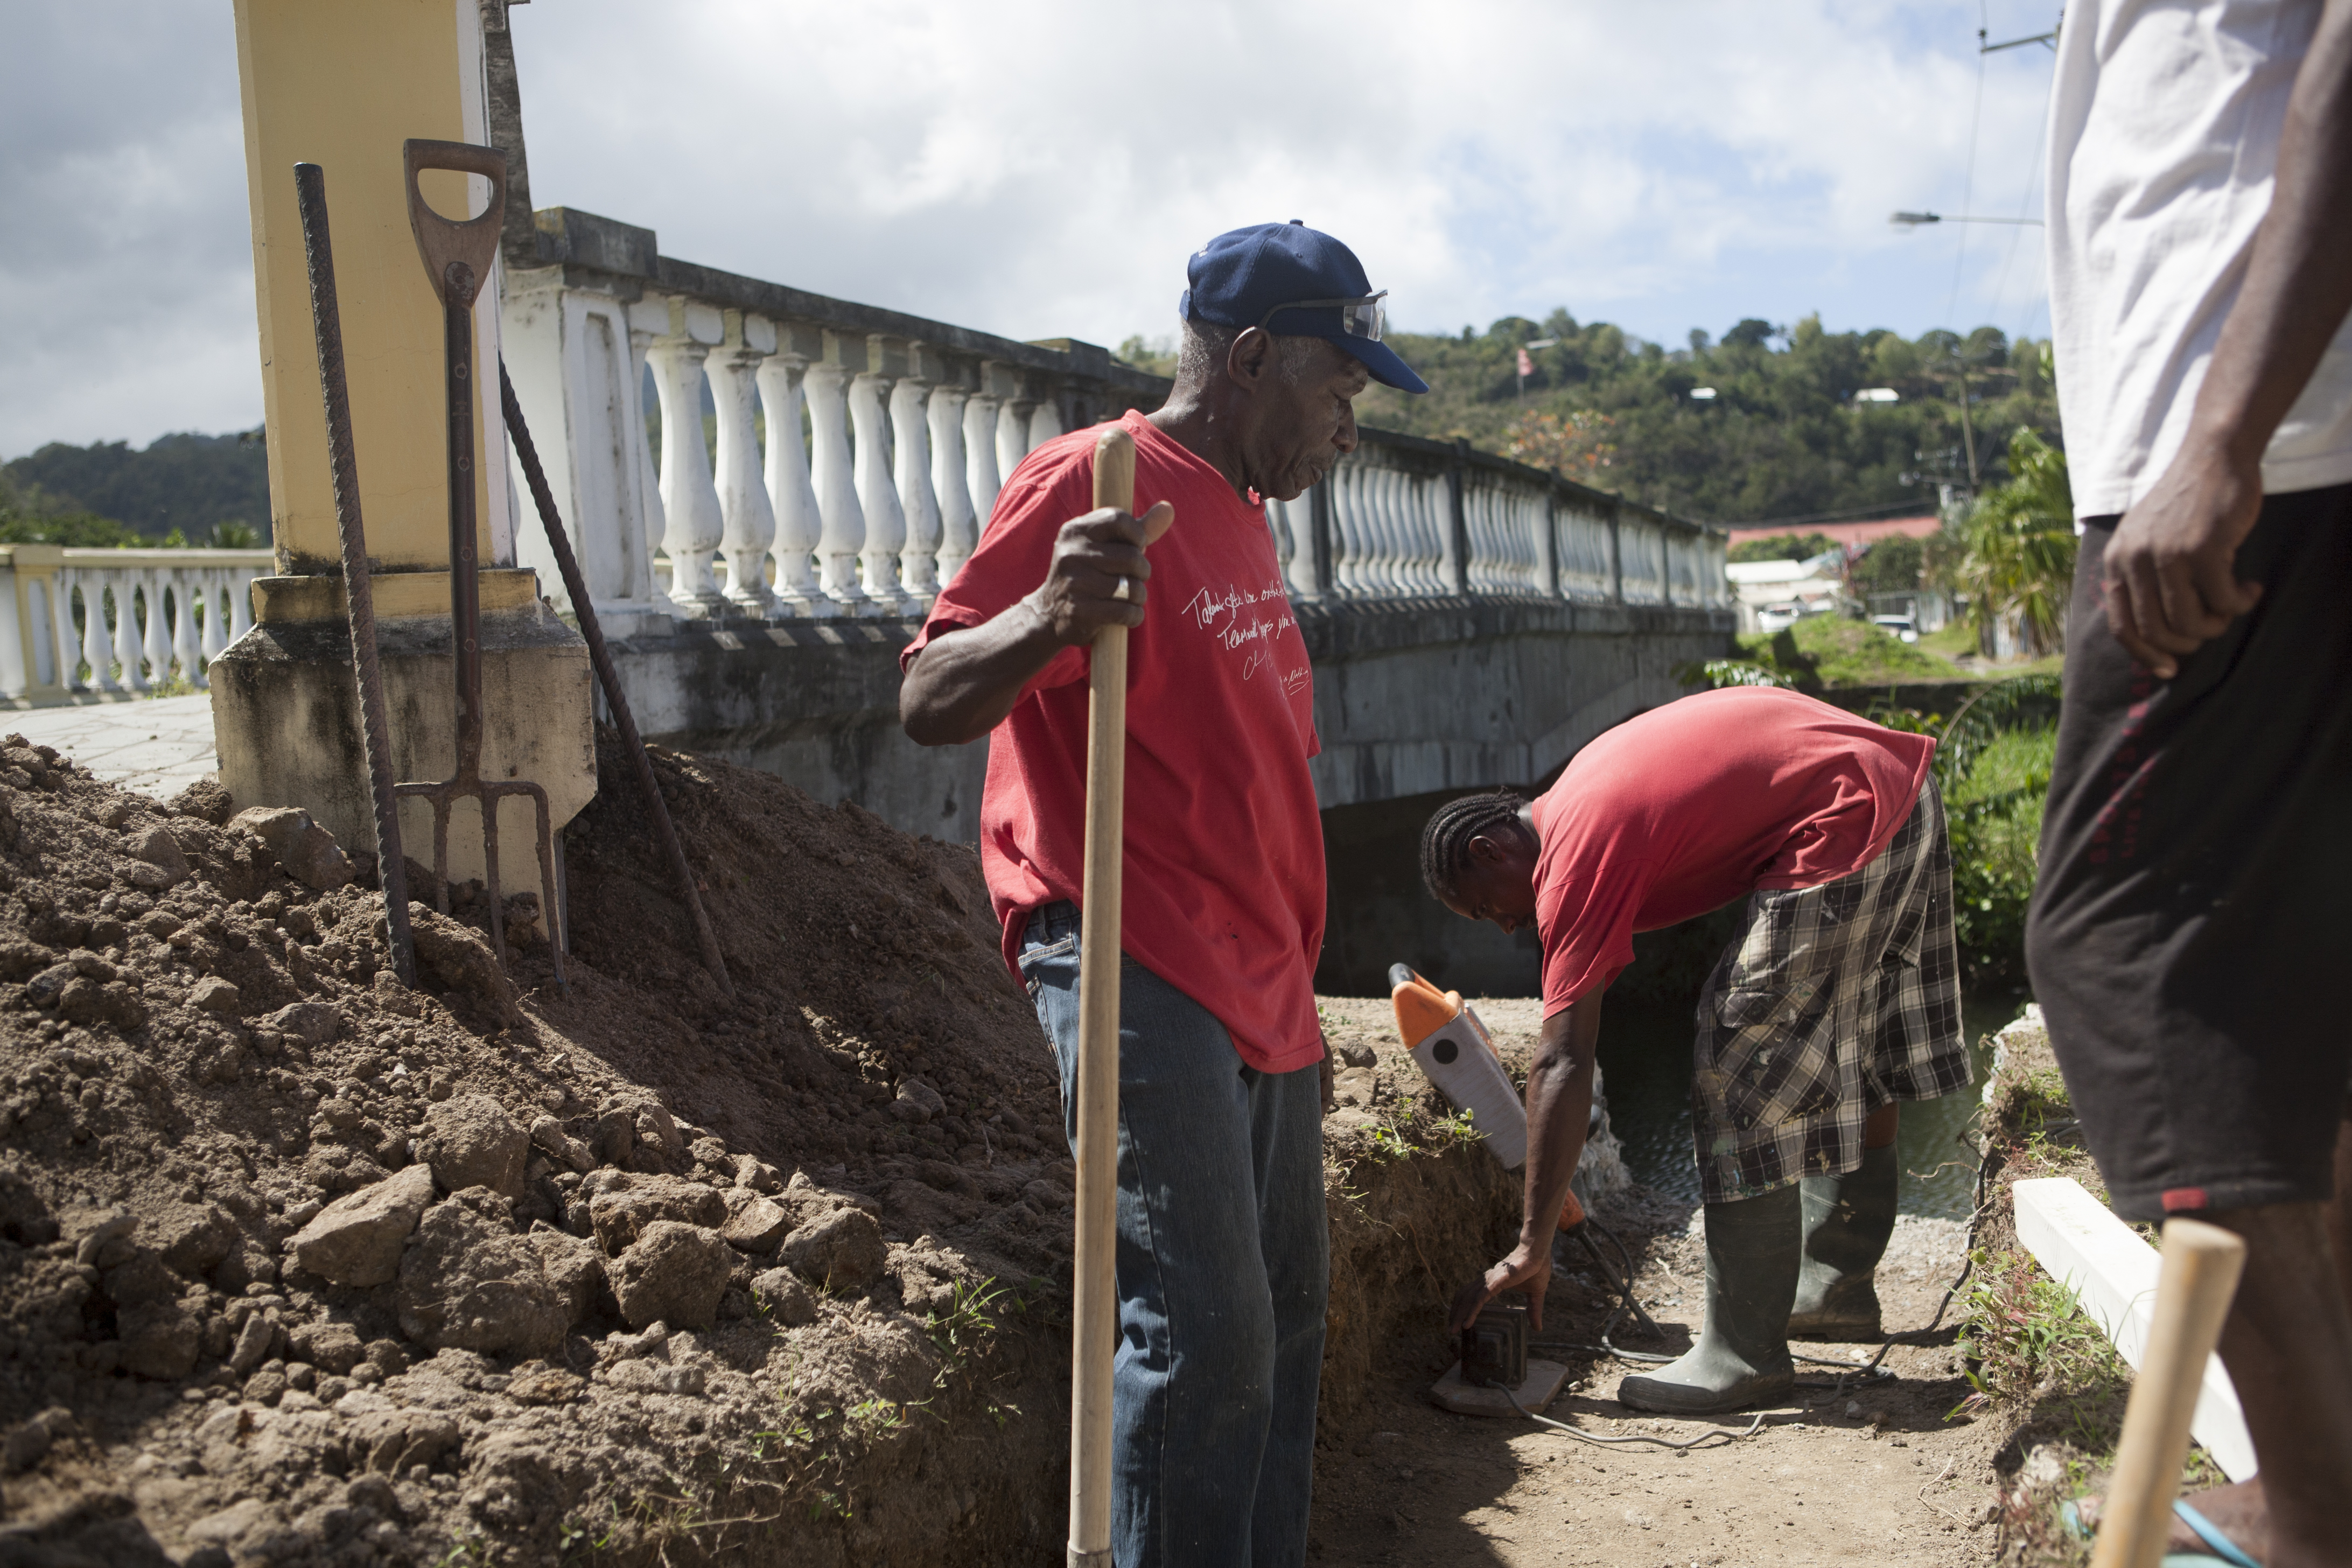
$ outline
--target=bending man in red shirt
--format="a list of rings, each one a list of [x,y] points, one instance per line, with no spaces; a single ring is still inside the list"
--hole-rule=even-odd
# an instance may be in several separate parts
[[[1518,1247],[1454,1299],[1457,1329],[1506,1288],[1527,1292],[1539,1325],[1556,1222],[1584,1144],[1603,990],[1633,959],[1632,934],[1674,924],[1744,898],[1746,920],[1701,993],[1694,1064],[1695,1145],[1706,1206],[1706,1326],[1690,1352],[1654,1373],[1623,1378],[1617,1397],[1634,1407],[1694,1415],[1734,1410],[1784,1394],[1794,1383],[1789,1334],[1853,1341],[1881,1332],[1873,1271],[1890,1237],[1896,1205],[1898,1101],[1937,1097],[1970,1081],[1960,1030],[1947,826],[1929,768],[1934,745],[1789,690],[1737,688],[1686,698],[1629,721],[1588,743],[1550,790],[1530,804],[1507,790],[1448,802],[1424,829],[1422,868],[1432,891],[1454,912],[1515,931],[1533,921],[1542,939],[1545,1016],[1529,1079],[1526,1215]]]
[[[1068,1116],[1077,1047],[1087,651],[1102,626],[1131,627],[1122,951],[1117,1274],[1122,1337],[1114,1369],[1113,1549],[1119,1568],[1291,1568],[1304,1563],[1328,1273],[1318,1068],[1325,1055],[1311,988],[1326,910],[1321,828],[1307,760],[1317,751],[1307,650],[1290,612],[1261,498],[1296,499],[1357,444],[1351,402],[1373,378],[1413,393],[1426,387],[1381,340],[1381,310],[1355,256],[1332,237],[1291,223],[1222,235],[1191,258],[1181,369],[1163,409],[1123,419],[1136,442],[1138,516],[1092,509],[1091,431],[1076,432],[1032,452],[1005,485],[981,542],[905,655],[901,712],[908,735],[926,745],[992,738],[982,804],[982,861],[1010,963],[1025,984],[1058,1058]]]

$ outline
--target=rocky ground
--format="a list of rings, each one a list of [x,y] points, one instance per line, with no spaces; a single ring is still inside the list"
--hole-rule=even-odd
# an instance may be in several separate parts
[[[73,1563],[555,1561],[567,1554],[772,1561],[986,1561],[1059,1529],[1044,1516],[1060,1459],[1054,1321],[1065,1291],[1070,1173],[1034,1016],[1003,970],[973,856],[811,802],[768,777],[661,755],[660,774],[703,873],[736,985],[729,997],[700,971],[636,809],[614,788],[567,832],[573,938],[569,994],[553,993],[543,935],[527,928],[510,982],[462,897],[453,918],[414,906],[422,984],[411,993],[391,977],[371,876],[298,813],[239,813],[213,787],[163,805],[93,782],[58,755],[9,741],[0,746],[0,1259],[1,1560]]]
[[[1954,1411],[1971,1393],[1957,1346],[1957,1314],[1948,1310],[1937,1331],[1890,1350],[1878,1376],[1860,1372],[1878,1345],[1807,1345],[1795,1395],[1767,1411],[1758,1434],[1682,1453],[1646,1444],[1595,1446],[1519,1419],[1455,1415],[1435,1406],[1428,1391],[1454,1358],[1441,1323],[1424,1314],[1402,1324],[1371,1359],[1345,1420],[1326,1419],[1312,1555],[1320,1563],[1458,1567],[1558,1563],[1789,1565],[1875,1561],[1958,1568],[1991,1560],[1997,1459],[2014,1468],[2011,1421]],[[1600,1437],[1688,1439],[1744,1430],[1752,1415],[1703,1422],[1654,1418],[1617,1405],[1612,1390],[1634,1364],[1559,1343],[1595,1343],[1615,1300],[1580,1253],[1563,1246],[1536,1353],[1568,1364],[1570,1383],[1548,1414]],[[1667,1334],[1654,1343],[1621,1326],[1610,1337],[1620,1347],[1678,1355],[1702,1323],[1703,1240],[1693,1208],[1629,1184],[1594,1195],[1591,1213],[1626,1242],[1636,1261],[1636,1292]],[[1967,1254],[1967,1227],[1956,1222],[1904,1215],[1878,1275],[1887,1326],[1898,1331],[1927,1326]],[[1476,1005],[1510,1059],[1530,1052],[1540,1010],[1533,1002],[1481,1001]],[[1385,1004],[1327,1004],[1376,1037]],[[1507,1205],[1506,1236],[1517,1227],[1517,1204]]]
[[[0,741],[0,1567],[573,1562],[952,1565],[1050,1561],[1063,1542],[1070,1170],[1049,1060],[1026,999],[1006,974],[971,852],[900,834],[854,806],[824,807],[770,776],[667,752],[655,759],[725,946],[731,994],[707,976],[607,736],[599,799],[565,834],[572,923],[569,991],[554,990],[539,910],[512,900],[517,963],[502,973],[464,889],[446,917],[415,906],[422,984],[410,992],[390,977],[372,869],[293,812],[247,812],[202,785],[167,805],[100,784],[54,752]],[[1339,1100],[1325,1128],[1334,1263],[1312,1554],[1332,1563],[1982,1562],[2026,1464],[2032,1409],[1969,1405],[1952,1317],[1867,1378],[1844,1370],[1871,1347],[1832,1347],[1758,1436],[1693,1453],[1586,1446],[1527,1423],[1447,1415],[1426,1394],[1449,1361],[1443,1305],[1517,1229],[1518,1181],[1457,1130],[1395,1041],[1385,1001],[1326,1001]],[[1624,1237],[1672,1352],[1697,1328],[1699,1247],[1689,1209],[1627,1184],[1602,1145],[1584,1180],[1596,1215]],[[1963,1248],[1958,1226],[1906,1220],[1882,1276],[1894,1327],[1926,1324]],[[1717,1426],[1634,1418],[1609,1397],[1623,1363],[1561,1349],[1574,1378],[1551,1414],[1598,1435],[1695,1436]],[[1544,1337],[1591,1342],[1610,1307],[1598,1278],[1569,1258]],[[1533,1044],[1533,1003],[1480,1004],[1514,1061]]]
[[[1063,1536],[1070,1187],[1055,1083],[1032,1010],[1005,971],[971,851],[901,835],[855,806],[824,807],[768,775],[663,752],[655,761],[724,944],[732,994],[707,976],[608,736],[596,804],[565,832],[572,932],[568,992],[557,993],[532,900],[511,900],[512,977],[492,959],[479,900],[458,889],[449,917],[415,904],[421,980],[410,992],[391,976],[372,870],[295,812],[243,813],[209,785],[165,804],[100,784],[53,751],[0,741],[0,1564],[562,1563],[1015,1563],[1055,1554]],[[1326,1430],[1345,1433],[1391,1338],[1431,1323],[1440,1289],[1515,1226],[1516,1184],[1455,1132],[1410,1063],[1351,1038],[1327,1144],[1335,1255]]]

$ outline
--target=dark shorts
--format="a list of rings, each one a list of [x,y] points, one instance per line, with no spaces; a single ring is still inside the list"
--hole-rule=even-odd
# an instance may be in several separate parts
[[[1695,1151],[1706,1202],[1721,1203],[1757,1196],[1808,1176],[1843,1174],[1862,1164],[1867,1116],[1895,1100],[1932,1099],[1969,1084],[1971,1068],[1962,1035],[1947,823],[1938,788],[1929,778],[1905,826],[1870,864],[1837,880],[1810,889],[1757,891],[1748,900],[1741,931],[1714,969],[1697,1004],[1693,1090]]]
[[[2188,658],[2168,683],[2136,668],[2107,629],[2100,589],[2102,559],[2116,519],[2093,521],[2084,537],[2070,615],[2063,710],[2027,940],[2031,973],[2073,1101],[2117,1211],[2130,1218],[2329,1198],[2333,1150],[2352,1077],[2352,1028],[2334,985],[2352,959],[2352,486],[2271,496],[2236,560],[2240,576],[2265,584],[2258,607]]]

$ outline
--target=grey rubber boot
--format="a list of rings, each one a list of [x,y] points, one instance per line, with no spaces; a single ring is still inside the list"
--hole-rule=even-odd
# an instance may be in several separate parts
[[[1850,1342],[1882,1338],[1881,1306],[1874,1289],[1874,1268],[1889,1243],[1897,1208],[1899,1163],[1895,1145],[1865,1151],[1861,1166],[1843,1176],[1805,1178],[1801,1183],[1803,1218],[1803,1259],[1788,1331],[1792,1338]]]
[[[1679,1415],[1708,1415],[1728,1412],[1784,1394],[1793,1387],[1794,1371],[1786,1332],[1801,1261],[1801,1199],[1798,1184],[1794,1183],[1757,1198],[1706,1205],[1706,1317],[1700,1338],[1688,1353],[1654,1372],[1624,1377],[1616,1393],[1620,1402],[1631,1407]]]

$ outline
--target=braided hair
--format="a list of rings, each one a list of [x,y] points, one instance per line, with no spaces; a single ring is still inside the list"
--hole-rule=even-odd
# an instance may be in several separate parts
[[[1455,897],[1458,873],[1467,866],[1470,840],[1507,823],[1516,826],[1526,800],[1514,790],[1504,788],[1458,797],[1441,805],[1425,825],[1421,842],[1421,869],[1426,887],[1442,902],[1449,902]]]

